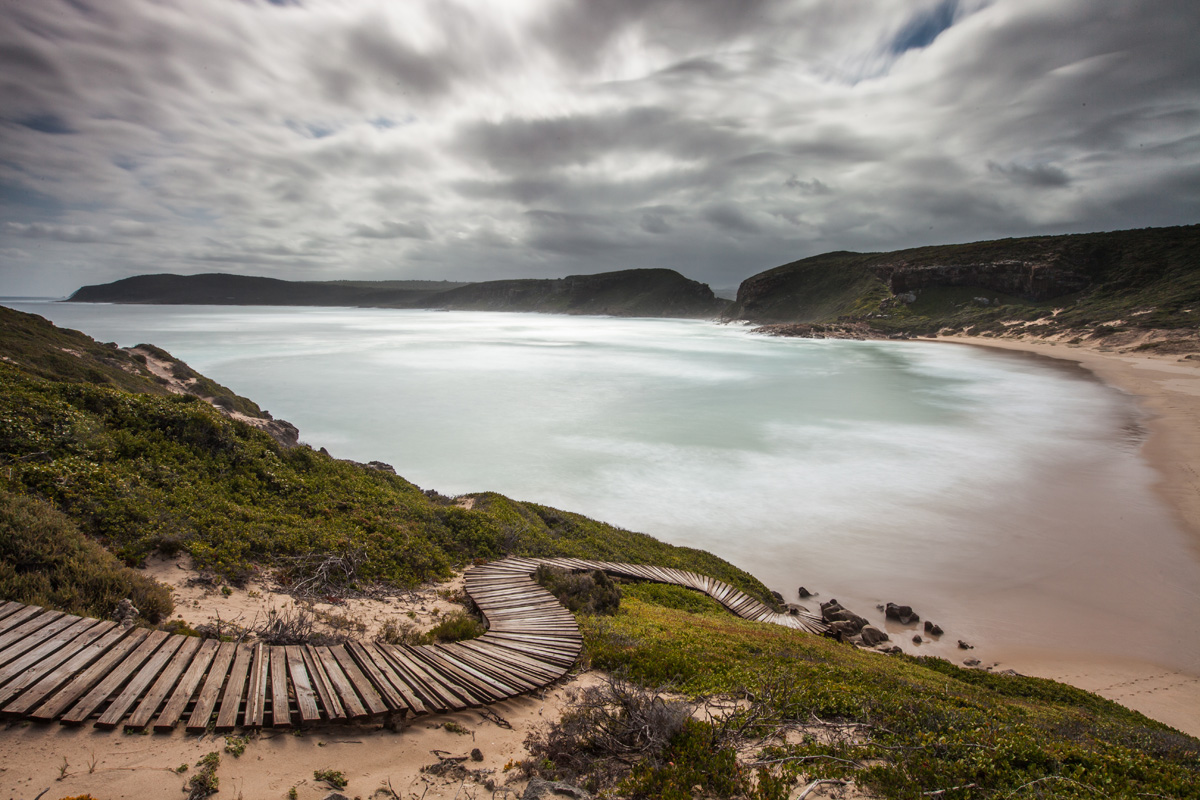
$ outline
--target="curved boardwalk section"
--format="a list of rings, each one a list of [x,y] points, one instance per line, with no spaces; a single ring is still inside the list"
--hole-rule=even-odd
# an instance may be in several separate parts
[[[142,629],[11,602],[0,605],[0,712],[5,716],[77,724],[91,721],[98,727],[169,731],[182,724],[191,732],[280,727],[448,711],[495,702],[544,686],[567,674],[583,645],[574,617],[530,577],[541,563],[574,571],[601,570],[618,577],[683,585],[707,593],[738,616],[819,633],[826,628],[817,616],[780,614],[722,582],[683,570],[583,560],[510,558],[468,570],[464,586],[487,620],[489,631],[479,638],[451,644],[403,646],[361,641],[335,646],[275,646],[207,640]]]

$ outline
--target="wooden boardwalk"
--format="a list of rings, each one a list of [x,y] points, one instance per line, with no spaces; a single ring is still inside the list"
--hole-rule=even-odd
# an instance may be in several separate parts
[[[698,574],[674,569],[573,559],[509,558],[468,570],[464,587],[484,615],[489,630],[481,637],[459,643],[409,646],[357,641],[335,646],[268,646],[261,643],[222,642],[135,628],[12,602],[0,604],[0,716],[76,724],[91,722],[98,728],[172,730],[182,723],[189,732],[298,726],[399,715],[435,713],[494,703],[552,683],[569,672],[583,644],[574,617],[530,576],[541,563],[574,571],[602,570],[617,577],[683,585],[707,593],[738,616],[819,633],[826,629],[819,616],[780,614],[726,584]]]

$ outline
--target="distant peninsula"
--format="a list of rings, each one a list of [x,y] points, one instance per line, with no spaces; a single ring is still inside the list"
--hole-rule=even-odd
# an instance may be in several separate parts
[[[101,285],[83,286],[67,300],[71,302],[150,304],[317,306],[537,312],[642,317],[711,318],[719,316],[729,303],[716,297],[709,287],[668,269],[632,269],[589,275],[578,275],[557,279],[522,279],[467,283],[428,281],[290,281],[270,278],[213,273],[187,276],[170,274],[140,275]]]

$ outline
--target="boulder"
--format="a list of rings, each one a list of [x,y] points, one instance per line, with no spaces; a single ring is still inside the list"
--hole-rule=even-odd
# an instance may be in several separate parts
[[[868,625],[861,629],[859,636],[862,643],[867,646],[874,646],[889,640],[889,636],[882,631],[872,626]]]
[[[915,644],[921,644],[923,641],[921,635],[917,634],[912,637],[912,642]]]
[[[924,625],[924,629],[925,633],[934,636],[941,636],[944,632],[940,626],[935,624],[928,620],[925,620]]]
[[[800,599],[805,599],[813,595],[811,592],[802,586],[798,588],[798,595]]]
[[[958,649],[966,650],[973,649],[973,646],[964,641],[960,639],[957,643]]]
[[[962,662],[964,666],[969,667],[978,667],[981,663],[979,659],[973,658],[968,658]]]
[[[554,782],[535,777],[530,780],[520,800],[539,800],[563,797],[575,798],[573,800],[591,800],[592,796],[581,788],[562,782]]]
[[[471,750],[470,755],[471,760],[476,762],[480,762],[484,760],[484,756],[479,748],[475,748]]]
[[[771,594],[777,603],[781,605],[785,603],[785,599],[783,595],[776,591],[771,591]]]
[[[919,615],[909,606],[892,603],[888,603],[885,607],[885,616],[889,619],[898,621],[902,624],[909,624],[914,622],[921,621]]]

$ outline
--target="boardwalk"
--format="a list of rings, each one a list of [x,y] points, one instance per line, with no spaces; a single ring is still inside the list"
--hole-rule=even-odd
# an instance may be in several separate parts
[[[583,645],[574,617],[530,576],[541,563],[574,571],[602,570],[616,577],[682,585],[708,594],[738,616],[818,633],[826,629],[819,616],[779,614],[729,585],[695,573],[675,569],[586,560],[509,558],[468,570],[464,587],[484,615],[489,631],[477,639],[450,644],[407,646],[358,641],[336,646],[275,646],[207,640],[140,629],[11,602],[0,605],[0,715],[78,725],[91,721],[96,727],[169,731],[182,724],[189,732],[311,725],[351,720],[443,712],[492,703],[542,687],[567,674]]]

